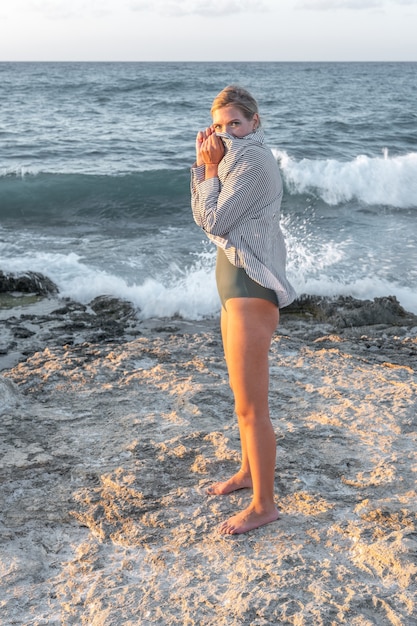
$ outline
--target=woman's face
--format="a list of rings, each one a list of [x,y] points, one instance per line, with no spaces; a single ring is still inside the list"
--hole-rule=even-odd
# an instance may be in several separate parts
[[[259,116],[255,113],[252,119],[248,120],[239,109],[231,105],[217,109],[213,113],[213,122],[212,127],[216,133],[227,133],[235,137],[243,137],[254,131],[259,126]]]

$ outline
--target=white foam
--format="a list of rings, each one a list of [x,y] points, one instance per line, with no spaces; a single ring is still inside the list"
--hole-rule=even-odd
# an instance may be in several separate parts
[[[7,273],[23,273],[29,270],[42,273],[50,278],[57,286],[61,297],[67,297],[86,304],[96,297],[104,294],[128,300],[137,306],[141,318],[182,316],[187,319],[197,320],[218,313],[220,306],[215,283],[214,270],[214,253],[204,253],[196,256],[196,262],[187,270],[166,276],[163,280],[147,278],[141,283],[132,282],[132,278],[118,276],[109,272],[92,267],[83,262],[82,257],[74,253],[65,254],[53,253],[33,253],[29,254],[2,260],[2,270]]]
[[[400,303],[406,310],[417,314],[417,294],[415,289],[387,279],[381,278],[370,272],[366,262],[364,266],[362,276],[358,260],[354,267],[347,251],[351,242],[348,238],[342,242],[326,241],[322,242],[310,235],[299,236],[299,233],[293,233],[288,227],[289,217],[283,223],[283,229],[287,243],[288,255],[287,265],[288,277],[299,296],[303,294],[336,297],[340,295],[349,296],[360,299],[371,299],[392,295],[396,297]],[[378,258],[374,269],[380,266]]]
[[[274,150],[273,152],[280,165],[286,185],[290,193],[317,193],[328,205],[334,205],[351,200],[355,198],[368,205],[383,205],[401,208],[417,208],[417,153],[415,152],[400,156],[389,157],[386,147],[381,157],[370,157],[363,155],[359,155],[351,161],[343,162],[332,159],[318,160],[304,159],[297,161],[291,157],[284,151]]]
[[[1,261],[1,269],[5,272],[18,273],[30,270],[42,273],[56,283],[62,296],[87,304],[97,296],[106,294],[128,300],[136,306],[141,318],[181,316],[186,319],[195,320],[218,315],[220,307],[215,281],[215,249],[210,249],[194,255],[193,262],[186,269],[172,268],[162,277],[152,277],[140,272],[136,263],[129,273],[121,275],[92,266],[85,258],[75,253],[41,252],[16,253]],[[373,275],[361,276],[349,270],[349,259],[345,258],[344,244],[329,241],[321,243],[289,233],[285,221],[284,229],[288,247],[288,276],[299,295],[304,294],[329,296],[348,295],[362,299],[370,299],[394,294],[405,309],[417,314],[417,294],[415,289]],[[339,268],[347,264],[348,271],[343,273]]]

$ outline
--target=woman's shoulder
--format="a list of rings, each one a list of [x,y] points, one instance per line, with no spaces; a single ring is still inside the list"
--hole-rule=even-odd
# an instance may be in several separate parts
[[[241,150],[237,156],[236,162],[243,158],[249,165],[252,164],[279,170],[278,163],[271,149],[265,144],[251,143]]]

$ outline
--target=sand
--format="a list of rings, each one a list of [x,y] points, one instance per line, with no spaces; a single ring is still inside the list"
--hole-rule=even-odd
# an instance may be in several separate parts
[[[99,342],[60,344],[52,339],[0,372],[0,538],[1,558],[0,623],[7,625],[72,625],[107,626],[161,624],[228,626],[283,624],[304,625],[417,625],[417,448],[416,444],[417,350],[416,328],[389,332],[389,328],[334,332],[316,322],[283,320],[271,347],[270,407],[277,440],[276,489],[279,521],[240,536],[221,536],[218,524],[251,501],[248,489],[225,497],[206,496],[205,487],[235,471],[239,460],[238,432],[226,375],[217,320],[196,322],[153,320],[140,324],[140,334]]]

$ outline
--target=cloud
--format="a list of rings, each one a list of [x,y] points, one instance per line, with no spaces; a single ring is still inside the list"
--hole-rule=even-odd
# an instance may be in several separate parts
[[[66,0],[15,0],[5,9],[11,11],[15,14],[23,14],[27,15],[33,13],[52,19],[63,19],[86,16],[92,15],[96,17],[107,15],[111,10],[112,0],[71,0],[71,3]]]
[[[354,10],[359,9],[380,8],[385,4],[385,0],[301,0],[296,4],[297,8],[315,10],[353,9]]]
[[[14,14],[27,15],[36,14],[48,19],[67,19],[85,17],[101,17],[128,11],[155,13],[164,16],[179,17],[189,15],[201,15],[215,18],[221,16],[254,12],[258,13],[266,10],[273,5],[273,0],[69,0],[2,0],[2,10],[6,16]]]
[[[300,9],[321,10],[333,10],[342,9],[353,10],[378,9],[384,8],[387,5],[393,5],[397,4],[411,6],[417,6],[417,0],[298,0],[296,7]]]
[[[261,12],[268,9],[267,4],[264,0],[183,0],[179,2],[176,0],[130,0],[129,7],[135,11],[149,11],[156,12],[163,15],[177,16],[194,15],[200,15],[209,16],[215,18],[222,15],[226,15],[251,12]]]

